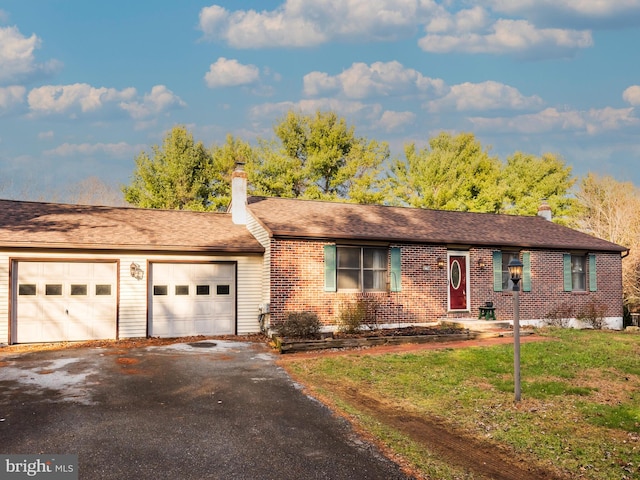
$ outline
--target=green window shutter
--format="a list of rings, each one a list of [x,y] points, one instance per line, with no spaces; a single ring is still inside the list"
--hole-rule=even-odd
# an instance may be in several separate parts
[[[563,254],[563,269],[564,287],[564,291],[573,291],[572,283],[571,260],[571,254]]]
[[[596,258],[596,254],[589,254],[588,259],[589,257],[589,290],[593,292],[597,291],[597,281]]]
[[[493,251],[493,282],[494,286],[493,287],[495,292],[502,292],[502,251]]]
[[[392,247],[390,250],[390,261],[391,265],[390,272],[390,287],[392,292],[401,292],[401,247]]]
[[[522,287],[523,291],[527,292],[531,292],[531,261],[530,256],[531,258],[530,252],[522,252],[523,273],[522,282]]]
[[[336,245],[324,245],[324,291],[333,292],[337,290],[336,264],[337,256],[337,252]]]

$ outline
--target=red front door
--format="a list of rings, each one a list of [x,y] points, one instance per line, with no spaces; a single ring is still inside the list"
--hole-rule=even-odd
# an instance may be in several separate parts
[[[467,310],[467,285],[466,281],[467,273],[466,256],[462,255],[451,255],[449,258],[449,286],[450,310]]]

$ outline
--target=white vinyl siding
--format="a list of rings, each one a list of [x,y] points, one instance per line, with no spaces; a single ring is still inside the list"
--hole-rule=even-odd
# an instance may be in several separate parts
[[[4,254],[0,254],[0,344],[8,343],[9,329],[8,331],[9,321],[9,310],[8,310],[10,301],[9,296],[9,256]]]
[[[249,231],[265,249],[262,262],[262,297],[259,303],[270,303],[270,285],[271,275],[270,271],[271,259],[271,239],[268,232],[259,224],[250,212],[249,212],[247,220],[247,227]]]

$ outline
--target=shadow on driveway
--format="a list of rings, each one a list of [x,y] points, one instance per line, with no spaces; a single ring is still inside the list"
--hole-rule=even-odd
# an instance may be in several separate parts
[[[13,354],[0,352],[0,454],[78,454],[81,479],[287,479],[407,479],[400,469],[354,433],[348,424],[302,391],[275,362],[275,357],[263,344],[218,340],[136,348],[86,348]]]

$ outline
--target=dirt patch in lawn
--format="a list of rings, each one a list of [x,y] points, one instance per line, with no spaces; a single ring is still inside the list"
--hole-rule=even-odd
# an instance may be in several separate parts
[[[512,451],[455,429],[436,418],[427,418],[409,413],[383,399],[375,398],[348,386],[333,384],[327,387],[339,397],[359,411],[402,433],[435,454],[445,463],[456,466],[473,473],[474,478],[489,478],[497,480],[567,480],[560,472],[550,470],[531,464],[530,459],[515,456]],[[424,350],[463,348],[513,343],[513,338],[496,337],[474,340],[469,340],[432,344],[409,344],[372,347],[364,350],[328,351],[291,354],[278,360],[279,364],[286,367],[287,363],[305,358],[345,355],[370,355],[394,353],[409,353]],[[521,338],[521,342],[553,341],[553,339],[534,335]],[[324,402],[339,410],[333,402],[314,391],[311,395],[316,395]],[[356,428],[370,440],[374,440],[356,424]],[[390,456],[394,455],[383,445],[378,446]],[[351,416],[342,413],[347,419]],[[296,378],[299,383],[304,384],[300,379]],[[418,476],[417,472],[410,472]]]
[[[481,477],[497,480],[559,480],[567,478],[559,474],[530,464],[526,458],[515,458],[513,453],[494,445],[457,431],[435,419],[413,415],[349,387],[333,386],[334,391],[338,390],[340,396],[357,409],[377,419],[389,427],[399,431],[437,455],[443,462],[460,467]]]

